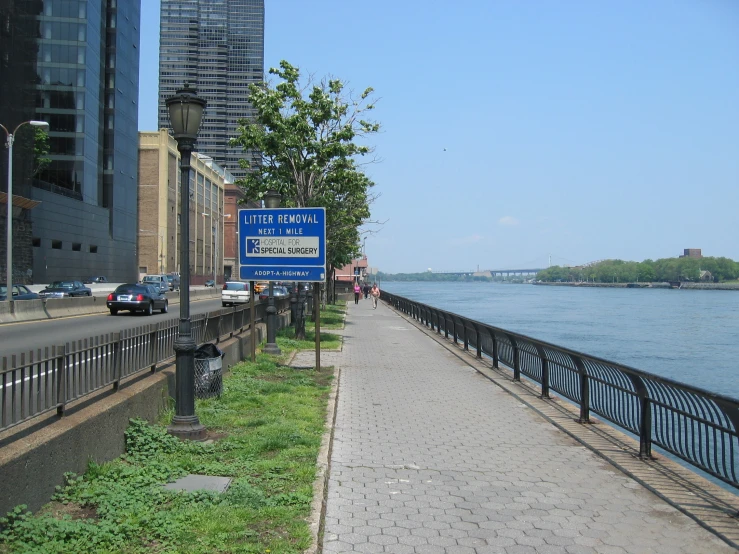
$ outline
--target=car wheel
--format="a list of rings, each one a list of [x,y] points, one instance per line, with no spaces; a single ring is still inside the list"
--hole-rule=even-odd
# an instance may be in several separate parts
[[[165,300],[165,302],[163,307],[160,312],[164,314],[168,312],[168,301]]]
[[[118,311],[117,309],[112,309],[111,307],[110,312],[110,314],[113,316],[117,315]]]
[[[146,310],[146,315],[149,316],[153,315],[153,303],[150,302]]]
[[[92,296],[91,291],[89,293],[88,291],[86,295],[89,297]]]

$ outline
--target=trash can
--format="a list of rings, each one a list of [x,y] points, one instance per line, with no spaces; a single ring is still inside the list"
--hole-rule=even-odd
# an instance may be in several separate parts
[[[196,349],[194,354],[195,372],[195,394],[196,398],[203,399],[210,398],[215,396],[220,397],[223,391],[222,372],[222,358],[224,354],[215,344],[207,343]]]

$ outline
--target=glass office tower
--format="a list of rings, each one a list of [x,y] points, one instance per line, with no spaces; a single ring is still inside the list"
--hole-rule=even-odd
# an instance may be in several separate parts
[[[159,76],[159,128],[171,128],[165,101],[187,82],[208,102],[197,141],[197,151],[210,157],[219,165],[232,173],[237,180],[245,174],[238,162],[245,155],[240,148],[229,148],[228,140],[235,137],[239,119],[253,118],[253,110],[248,100],[248,85],[264,81],[264,0],[161,0],[161,18]]]
[[[29,236],[19,234],[19,244],[14,243],[14,274],[29,275],[28,281],[43,283],[61,279],[80,279],[93,275],[104,275],[112,282],[136,279],[139,49],[140,0],[0,0],[2,27],[0,34],[0,122],[11,129],[25,120],[44,120],[50,124],[48,166],[39,168],[27,146],[24,152],[14,151],[14,193],[39,202],[37,206],[17,216],[19,226],[24,228],[23,221],[30,222]],[[18,267],[15,259],[23,260],[26,249],[32,253],[32,268]]]

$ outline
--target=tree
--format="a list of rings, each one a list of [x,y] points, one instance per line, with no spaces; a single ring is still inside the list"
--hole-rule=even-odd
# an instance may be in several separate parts
[[[52,161],[48,156],[50,149],[48,133],[41,127],[34,127],[34,160],[32,177],[34,177],[44,170]]]
[[[281,80],[275,87],[267,83],[251,85],[250,100],[256,114],[253,122],[239,121],[239,136],[231,140],[231,146],[241,146],[245,152],[256,152],[258,161],[251,166],[248,158],[240,160],[241,167],[249,170],[245,178],[237,182],[244,190],[247,198],[259,199],[271,188],[282,195],[283,205],[291,207],[327,207],[327,250],[328,274],[360,252],[359,228],[369,217],[369,203],[374,199],[368,192],[374,183],[359,169],[357,159],[372,152],[372,148],[359,142],[364,138],[379,131],[379,124],[365,119],[365,113],[374,109],[372,88],[365,89],[357,99],[338,78],[314,82],[310,77],[305,85],[301,86],[299,69],[283,60],[278,68],[268,70]],[[301,327],[296,321],[296,337],[303,338]]]

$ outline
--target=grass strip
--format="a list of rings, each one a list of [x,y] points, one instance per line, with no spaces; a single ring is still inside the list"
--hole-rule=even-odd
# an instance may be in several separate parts
[[[283,330],[277,340],[283,354],[278,357],[259,355],[255,363],[244,362],[232,367],[225,379],[222,397],[196,401],[196,412],[213,440],[203,443],[180,441],[165,432],[173,413],[167,413],[157,425],[132,419],[126,433],[126,453],[117,459],[100,465],[90,461],[85,475],[67,474],[65,486],[59,487],[52,501],[33,515],[21,505],[0,520],[0,553],[66,554],[139,553],[272,553],[289,554],[302,552],[311,545],[311,537],[307,521],[312,500],[317,456],[324,430],[326,408],[334,368],[325,368],[321,372],[294,369],[283,365],[296,349],[314,348],[314,330],[307,329],[306,342],[289,338],[294,330]],[[231,487],[223,494],[203,491],[189,493],[164,490],[163,485],[189,474],[232,477]],[[321,332],[321,348],[339,348],[341,337]]]

